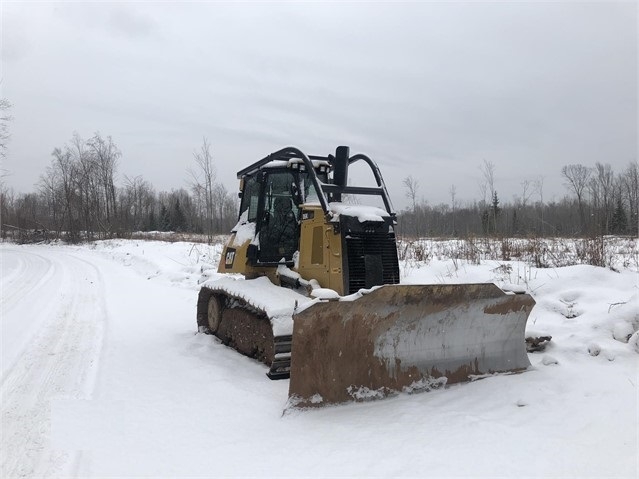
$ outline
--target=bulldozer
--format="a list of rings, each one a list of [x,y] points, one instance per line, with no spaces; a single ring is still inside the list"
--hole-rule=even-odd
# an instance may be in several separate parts
[[[283,148],[239,171],[240,216],[223,250],[218,269],[226,277],[202,283],[197,302],[197,323],[199,332],[216,335],[222,343],[269,366],[267,376],[272,379],[289,378],[289,405],[302,408],[388,397],[403,392],[427,390],[496,373],[519,372],[530,367],[524,340],[526,321],[535,302],[530,295],[503,291],[493,283],[401,285],[396,233],[397,219],[384,180],[376,163],[365,154],[350,155],[350,147],[338,146],[334,153],[325,156],[307,155],[295,147]],[[351,186],[348,174],[355,164],[372,174],[371,186]],[[363,205],[361,198],[365,198],[376,205]]]

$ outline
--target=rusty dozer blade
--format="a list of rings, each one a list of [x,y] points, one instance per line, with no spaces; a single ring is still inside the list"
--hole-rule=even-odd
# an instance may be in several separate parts
[[[469,380],[474,376],[500,372],[521,371],[530,366],[525,347],[525,327],[527,318],[535,303],[531,296],[524,294],[507,294],[495,285],[487,284],[430,285],[389,285],[378,288],[353,301],[320,302],[294,315],[289,396],[289,407],[308,407],[385,397],[401,391],[412,391]]]

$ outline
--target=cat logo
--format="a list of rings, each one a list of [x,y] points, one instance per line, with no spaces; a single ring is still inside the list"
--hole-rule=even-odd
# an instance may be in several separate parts
[[[227,248],[225,259],[225,268],[229,269],[233,267],[236,251],[235,249]]]

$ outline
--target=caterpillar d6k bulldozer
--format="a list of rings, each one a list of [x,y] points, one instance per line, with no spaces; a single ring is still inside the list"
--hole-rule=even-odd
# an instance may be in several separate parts
[[[282,149],[239,171],[241,205],[238,221],[223,252],[218,271],[232,275],[203,283],[198,299],[196,320],[200,331],[218,336],[224,344],[268,364],[270,379],[290,378],[289,405],[306,407],[385,397],[405,390],[409,392],[472,379],[478,375],[525,370],[529,366],[524,337],[526,320],[535,302],[529,295],[506,293],[493,284],[457,284],[401,285],[395,233],[396,219],[384,182],[376,163],[362,153],[350,157],[349,148],[341,145],[332,156],[308,156],[292,146]],[[358,162],[373,173],[374,186],[349,186],[348,169]],[[349,200],[354,197],[375,199],[379,206],[363,206]]]

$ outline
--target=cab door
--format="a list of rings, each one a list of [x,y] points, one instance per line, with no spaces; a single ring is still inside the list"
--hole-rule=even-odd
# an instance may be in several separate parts
[[[259,249],[258,258],[259,263],[292,263],[295,252],[299,250],[299,208],[297,196],[293,194],[296,189],[296,184],[293,172],[289,170],[267,170],[263,182],[263,209],[258,224]]]

